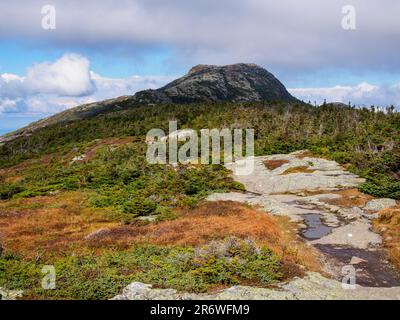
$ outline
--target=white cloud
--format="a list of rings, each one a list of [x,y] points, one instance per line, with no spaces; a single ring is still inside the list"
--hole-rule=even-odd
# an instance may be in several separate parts
[[[18,100],[11,100],[7,98],[3,99],[0,98],[0,115],[5,112],[16,112],[18,111],[18,107],[17,106]]]
[[[369,106],[371,105],[382,106],[394,105],[398,107],[400,106],[400,84],[396,84],[391,86],[377,86],[364,82],[354,86],[338,86],[322,88],[296,88],[288,89],[290,93],[298,98],[307,102],[311,101],[313,104],[315,100],[319,104],[325,100],[329,102],[342,102],[347,104],[349,102],[356,105],[363,106]]]
[[[132,95],[138,91],[146,89],[154,89],[158,88],[167,83],[175,79],[175,77],[163,76],[140,76],[136,75],[121,79],[109,78],[103,77],[93,72],[91,74],[93,80],[96,85],[97,89],[97,93],[94,95],[98,98],[100,97],[103,99],[124,95]]]
[[[46,62],[44,63],[34,65],[28,69],[26,77],[23,81],[23,85],[29,94],[41,93],[54,94],[65,96],[85,96],[95,92],[95,86],[91,78],[90,69],[90,63],[88,59],[79,55],[73,54],[67,54],[62,57],[53,63]]]
[[[34,65],[28,68],[26,76],[21,77],[17,75],[6,73],[0,75],[0,96],[14,97],[29,96],[36,94],[53,94],[63,96],[84,96],[93,93],[96,89],[95,85],[91,78],[90,67],[90,63],[87,58],[74,54],[66,54],[54,62],[46,62]]]
[[[24,81],[24,78],[17,75],[6,73],[0,75],[0,80],[2,80],[7,83],[9,83],[13,81],[20,81],[20,82]]]
[[[172,80],[172,77],[156,76],[133,76],[122,79],[105,78],[90,70],[90,63],[87,58],[74,54],[67,54],[54,62],[44,62],[28,68],[26,76],[20,76],[12,74],[0,74],[0,115],[6,113],[35,114],[51,114],[83,104],[124,95],[131,95],[140,90],[151,88],[157,88]]]

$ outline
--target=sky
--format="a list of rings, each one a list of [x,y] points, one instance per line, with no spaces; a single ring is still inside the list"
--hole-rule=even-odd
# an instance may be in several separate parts
[[[199,64],[214,64],[223,65],[242,62],[255,63],[265,68],[281,80],[291,93],[302,100],[321,103],[324,99],[359,105],[400,106],[400,18],[400,1],[396,0],[257,0],[205,0],[199,1],[177,0],[45,0],[17,0],[0,2],[0,135],[13,130],[33,121],[81,104],[134,93],[140,90],[159,87],[184,74],[193,66]]]

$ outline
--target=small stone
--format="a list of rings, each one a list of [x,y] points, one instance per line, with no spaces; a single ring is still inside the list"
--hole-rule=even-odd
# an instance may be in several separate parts
[[[364,213],[362,216],[362,217],[367,219],[370,220],[376,219],[380,216],[376,213],[377,214],[368,214]]]
[[[23,291],[19,290],[18,291],[3,289],[5,288],[0,287],[0,300],[17,300],[17,299],[22,297],[23,295]]]
[[[349,208],[339,209],[339,214],[343,216],[348,219],[358,219],[362,217],[364,213],[365,212],[361,209],[357,207],[353,207]]]
[[[152,215],[148,216],[142,216],[137,218],[137,220],[152,222],[156,220],[157,219],[157,215]]]
[[[386,198],[382,198],[380,199],[375,199],[368,202],[365,207],[366,210],[377,211],[384,210],[382,209],[390,208],[396,206],[396,201],[392,199]]]
[[[80,156],[76,156],[72,159],[70,164],[73,164],[77,162],[83,161],[86,157],[86,155],[78,155]]]
[[[354,255],[351,259],[350,264],[352,265],[356,265],[361,263],[368,262],[368,261],[355,256]]]

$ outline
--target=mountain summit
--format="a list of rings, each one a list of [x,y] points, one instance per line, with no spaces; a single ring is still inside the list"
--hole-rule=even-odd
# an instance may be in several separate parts
[[[157,90],[147,90],[139,92],[135,95],[135,99],[139,102],[150,103],[173,103],[216,102],[221,101],[238,102],[268,100],[297,101],[286,89],[282,83],[266,70],[255,64],[247,64],[241,63],[226,66],[206,65],[198,65],[192,68],[188,74],[176,80]]]
[[[272,101],[277,100],[289,102],[299,101],[289,93],[281,82],[266,70],[255,64],[248,64],[240,63],[225,66],[207,65],[198,65],[192,68],[187,75],[175,80],[163,87],[155,90],[146,90],[138,92],[132,96],[125,96],[98,102],[83,105],[62,112],[45,119],[35,122],[24,128],[18,130],[0,138],[0,143],[12,140],[20,136],[28,135],[39,128],[54,124],[95,117],[106,113],[115,112],[143,105],[168,104],[181,104],[211,102],[233,102]]]

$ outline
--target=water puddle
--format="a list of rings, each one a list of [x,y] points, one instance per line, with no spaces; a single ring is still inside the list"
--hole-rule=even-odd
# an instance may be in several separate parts
[[[310,213],[302,216],[307,227],[302,231],[302,235],[307,239],[310,240],[314,240],[319,239],[327,235],[332,232],[332,227],[325,225],[320,214],[312,213]]]

